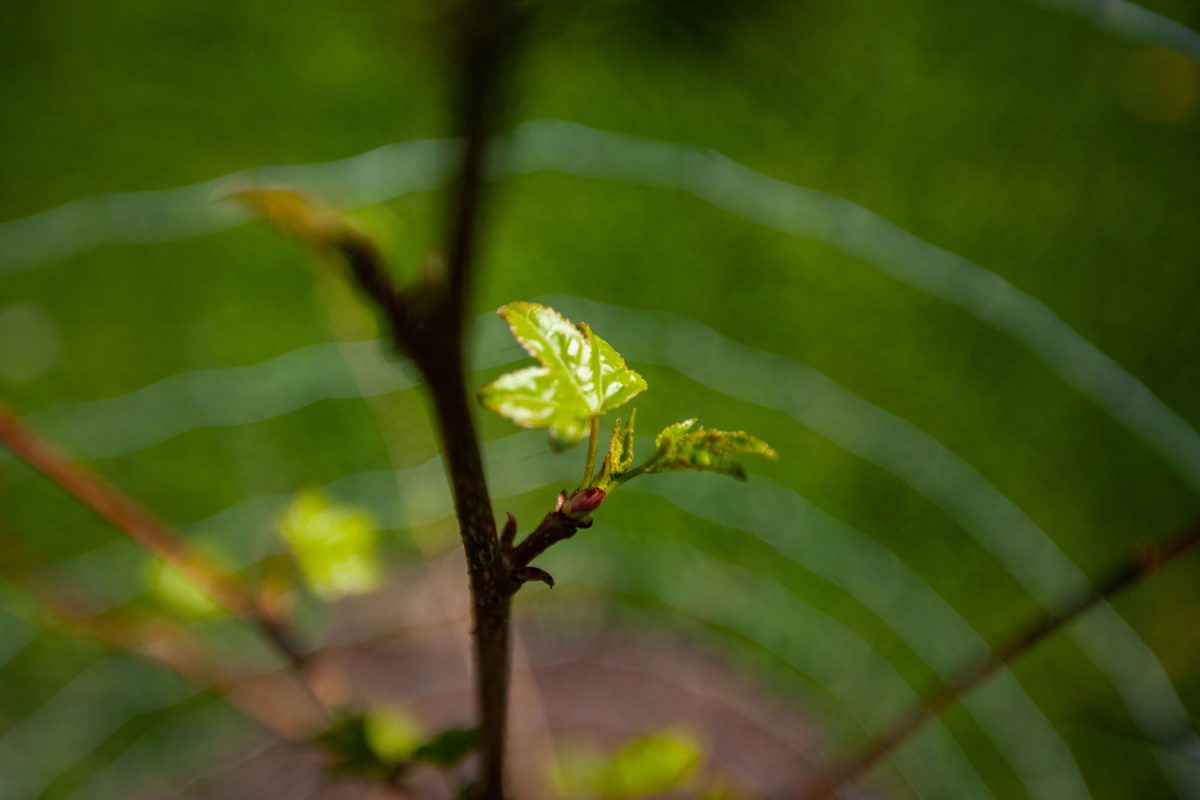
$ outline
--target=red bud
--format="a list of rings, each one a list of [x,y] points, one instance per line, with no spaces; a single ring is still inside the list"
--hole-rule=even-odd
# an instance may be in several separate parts
[[[596,487],[588,487],[578,491],[569,499],[565,510],[568,515],[575,516],[587,514],[593,511],[600,506],[606,497],[606,492]]]

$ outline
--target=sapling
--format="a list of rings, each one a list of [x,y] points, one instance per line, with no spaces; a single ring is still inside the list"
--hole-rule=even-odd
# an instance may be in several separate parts
[[[530,563],[550,547],[592,524],[592,514],[622,485],[641,475],[684,470],[713,471],[746,480],[736,454],[778,455],[766,443],[746,433],[703,428],[690,419],[668,426],[656,436],[653,453],[636,463],[634,444],[635,413],[615,422],[598,470],[601,419],[647,389],[646,381],[627,365],[617,351],[586,324],[574,325],[551,307],[520,301],[501,306],[498,313],[537,364],[500,376],[477,393],[483,406],[524,427],[548,430],[550,445],[556,452],[588,439],[581,481],[571,492],[560,492],[542,521],[518,543],[518,523],[511,513],[498,531],[483,469],[481,450],[470,409],[464,355],[465,299],[457,292],[466,286],[451,273],[430,273],[406,286],[397,286],[378,248],[335,210],[291,189],[277,187],[245,189],[230,194],[251,210],[302,241],[317,254],[344,262],[350,277],[380,314],[396,353],[409,358],[426,381],[443,448],[443,455],[467,560],[471,593],[483,768],[478,796],[502,799],[510,660],[511,597],[526,583],[537,580],[553,586],[553,576]]]
[[[735,456],[740,453],[779,458],[775,451],[763,441],[742,431],[726,431],[699,427],[693,418],[669,426],[656,435],[654,452],[635,466],[634,442],[636,410],[614,422],[599,471],[596,467],[602,417],[626,404],[648,388],[646,381],[628,366],[616,350],[585,323],[573,324],[553,308],[530,302],[512,302],[497,311],[508,324],[515,338],[540,364],[504,374],[480,390],[478,397],[483,406],[525,428],[547,428],[552,449],[563,450],[587,437],[587,450],[581,481],[573,491],[559,493],[552,510],[535,531],[519,545],[514,545],[516,522],[510,515],[500,538],[503,551],[520,581],[539,580],[553,586],[553,576],[528,564],[552,544],[592,525],[591,515],[618,488],[639,475],[685,470],[715,471],[744,481],[747,475]]]

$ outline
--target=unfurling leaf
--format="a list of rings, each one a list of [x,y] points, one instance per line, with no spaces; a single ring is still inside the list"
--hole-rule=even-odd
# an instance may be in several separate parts
[[[505,320],[520,343],[541,365],[505,374],[480,391],[480,400],[485,407],[524,427],[549,429],[552,446],[563,447],[575,443],[588,433],[590,420],[622,405],[647,388],[644,379],[628,367],[614,349],[585,325],[575,326],[553,309],[535,303],[515,302],[501,307],[497,313]]]
[[[696,420],[690,419],[667,427],[656,438],[656,453],[642,471],[646,473],[657,473],[688,469],[717,472],[730,475],[740,480],[746,480],[746,473],[734,457],[734,453],[747,453],[759,455],[775,460],[779,455],[765,442],[742,431],[725,431],[695,427]]]
[[[608,450],[605,456],[601,472],[594,484],[606,490],[612,482],[631,469],[634,457],[634,428],[636,416],[636,409],[632,409],[626,424],[618,417],[611,434]]]
[[[277,528],[294,553],[305,581],[318,597],[329,600],[352,594],[366,594],[377,588],[381,581],[381,571],[377,551],[377,531],[371,518],[361,510],[336,504],[323,494],[314,490],[301,491],[276,521]]]
[[[313,247],[333,246],[352,230],[338,211],[294,189],[283,187],[260,187],[235,190],[225,194],[225,198],[236,201],[258,216]]]

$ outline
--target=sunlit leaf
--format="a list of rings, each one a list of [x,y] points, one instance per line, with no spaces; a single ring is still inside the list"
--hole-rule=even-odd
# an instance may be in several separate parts
[[[760,455],[770,459],[778,459],[778,454],[763,441],[742,431],[725,431],[695,427],[696,420],[691,419],[669,426],[656,437],[656,454],[643,470],[647,473],[657,473],[681,470],[692,470],[711,471],[729,475],[741,480],[746,480],[746,473],[733,454],[740,453]]]
[[[361,510],[335,504],[323,494],[314,490],[303,490],[276,520],[279,532],[292,549],[306,583],[318,597],[329,600],[348,595],[368,593],[380,585],[381,569],[377,553],[377,531],[371,518]]]
[[[535,303],[515,302],[501,307],[497,313],[508,323],[514,335],[525,349],[540,362],[541,366],[522,369],[502,376],[481,390],[480,399],[484,406],[524,427],[549,429],[552,445],[563,446],[573,444],[587,434],[590,420],[622,405],[647,388],[644,379],[628,367],[618,353],[585,325],[575,326],[553,309]]]
[[[551,765],[550,777],[557,794],[565,800],[628,800],[659,795],[685,786],[703,763],[703,752],[698,742],[687,733],[667,731],[639,737],[629,742],[612,756],[605,757],[591,747],[563,748]]]
[[[696,771],[702,762],[701,748],[694,738],[685,734],[668,732],[642,737],[631,742],[615,755],[600,777],[599,796],[613,800],[646,797],[681,787]]]
[[[174,566],[154,557],[147,562],[145,568],[146,582],[154,598],[167,608],[181,616],[198,619],[217,616],[223,613],[223,609],[194,581]]]
[[[365,738],[374,753],[385,762],[395,763],[409,759],[416,750],[422,746],[425,736],[421,726],[416,718],[405,712],[393,709],[383,710],[366,711],[363,721]]]
[[[444,730],[412,753],[411,758],[415,761],[422,761],[443,767],[454,766],[476,748],[480,740],[480,731],[476,728],[455,727]]]

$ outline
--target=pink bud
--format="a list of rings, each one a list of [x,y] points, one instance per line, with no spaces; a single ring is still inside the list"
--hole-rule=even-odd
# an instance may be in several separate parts
[[[606,497],[606,493],[601,489],[594,487],[589,487],[580,490],[570,498],[565,509],[567,514],[573,516],[587,514],[599,507]]]

